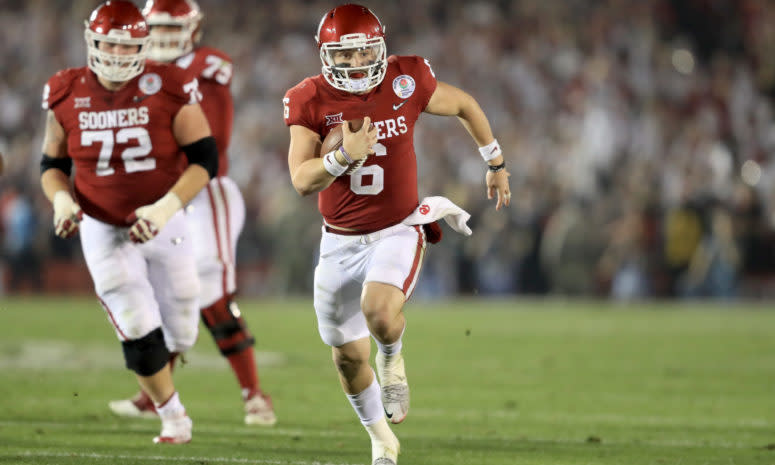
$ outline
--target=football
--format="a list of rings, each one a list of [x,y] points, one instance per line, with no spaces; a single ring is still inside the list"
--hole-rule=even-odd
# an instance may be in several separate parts
[[[343,144],[343,130],[341,124],[334,127],[326,136],[322,143],[320,152],[321,156],[331,151],[338,149]],[[350,164],[345,172],[346,176],[352,174],[360,168],[368,157],[366,157]],[[363,118],[345,121],[343,124],[349,124],[350,131],[357,131],[361,129],[363,125]],[[375,125],[371,124],[371,128]]]

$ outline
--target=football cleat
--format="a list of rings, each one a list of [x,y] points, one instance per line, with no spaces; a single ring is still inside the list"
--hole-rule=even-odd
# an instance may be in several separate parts
[[[185,412],[182,416],[174,419],[166,420],[162,419],[162,429],[159,436],[154,437],[153,442],[157,444],[184,444],[190,442],[192,438],[192,421]]]
[[[392,432],[390,432],[390,437],[383,440],[372,440],[372,465],[397,465],[397,457],[400,451],[400,444],[398,440]]]
[[[374,461],[372,465],[396,465],[397,462],[388,458],[384,457],[381,457]]]
[[[272,426],[277,423],[277,419],[273,407],[271,399],[269,396],[259,391],[247,400],[245,402],[245,418],[244,420],[246,425],[251,425]]]
[[[153,402],[145,392],[141,391],[132,398],[112,401],[109,402],[109,409],[116,415],[122,417],[150,419],[157,419],[158,415],[154,406]]]
[[[409,388],[406,377],[403,358],[400,353],[392,356],[388,360],[386,356],[379,351],[376,356],[377,371],[380,381],[383,405],[387,419],[394,424],[401,423],[407,415],[410,403]]]

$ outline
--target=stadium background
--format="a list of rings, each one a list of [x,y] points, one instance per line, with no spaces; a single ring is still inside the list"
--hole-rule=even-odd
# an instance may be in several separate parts
[[[480,100],[504,149],[512,175],[513,205],[497,214],[485,197],[483,164],[472,141],[454,118],[422,117],[415,138],[419,162],[421,195],[445,194],[472,213],[473,237],[464,240],[447,228],[445,240],[432,248],[416,293],[419,298],[459,295],[558,294],[633,299],[647,297],[762,297],[775,293],[775,131],[773,105],[775,94],[775,11],[772,2],[752,0],[712,0],[416,1],[368,2],[387,27],[388,54],[418,54],[429,58],[438,78],[464,88]],[[330,1],[232,2],[200,0],[205,15],[203,43],[226,50],[234,60],[235,128],[231,147],[232,173],[247,201],[248,220],[239,245],[240,289],[247,296],[309,295],[320,223],[314,198],[299,198],[290,185],[286,161],[288,132],[282,121],[281,99],[285,90],[306,76],[318,73],[321,65],[312,39],[321,14],[335,4]],[[51,208],[39,189],[39,164],[43,119],[39,98],[44,81],[56,70],[86,64],[82,22],[98,2],[78,0],[1,1],[0,150],[5,156],[5,172],[0,179],[0,232],[2,236],[2,289],[4,293],[92,292],[77,240],[58,240],[51,231]]]

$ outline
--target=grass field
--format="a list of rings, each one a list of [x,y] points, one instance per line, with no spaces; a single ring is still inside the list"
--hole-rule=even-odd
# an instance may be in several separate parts
[[[775,464],[775,311],[765,306],[723,305],[670,306],[665,304],[621,307],[595,303],[466,300],[453,303],[413,302],[407,309],[409,323],[404,344],[413,405],[407,420],[394,428],[403,445],[399,465],[471,464],[504,465],[529,464],[719,464]],[[160,430],[157,421],[116,419],[107,411],[107,401],[135,393],[132,374],[124,369],[120,346],[95,299],[88,298],[5,298],[0,301],[0,463],[27,464],[368,464],[370,456],[369,441],[337,384],[328,348],[320,342],[309,300],[243,301],[241,307],[257,337],[262,385],[273,396],[280,423],[274,428],[244,427],[237,385],[209,336],[203,332],[186,365],[176,371],[176,384],[194,422],[194,440],[187,446],[156,446],[150,440]]]

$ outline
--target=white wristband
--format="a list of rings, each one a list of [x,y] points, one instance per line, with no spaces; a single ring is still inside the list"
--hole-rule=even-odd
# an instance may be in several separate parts
[[[173,192],[169,192],[161,198],[156,201],[153,205],[160,213],[164,215],[167,220],[173,216],[176,212],[182,208],[182,203],[179,197]]]
[[[68,191],[64,190],[60,190],[55,193],[53,197],[52,202],[55,212],[62,212],[71,208],[74,203],[72,197]]]
[[[335,177],[341,176],[347,169],[348,165],[341,165],[337,160],[335,156],[335,150],[323,155],[323,164],[326,171],[330,174]]]
[[[479,147],[479,152],[486,163],[493,159],[503,154],[496,138],[491,143],[483,147]]]

